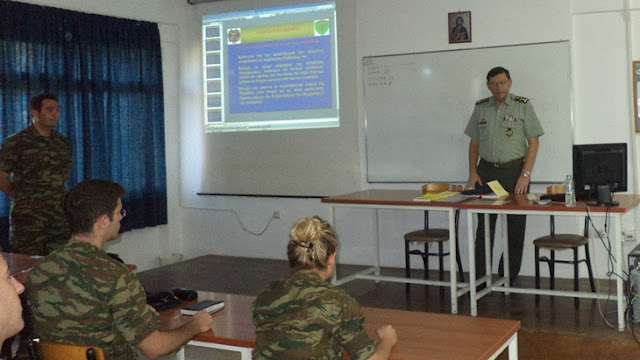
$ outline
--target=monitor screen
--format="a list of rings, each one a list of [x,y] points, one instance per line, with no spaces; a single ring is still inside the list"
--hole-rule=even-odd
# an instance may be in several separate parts
[[[627,143],[609,143],[607,144],[591,144],[573,145],[573,174],[577,195],[588,196],[597,195],[597,186],[608,185],[612,192],[618,192],[627,191]]]

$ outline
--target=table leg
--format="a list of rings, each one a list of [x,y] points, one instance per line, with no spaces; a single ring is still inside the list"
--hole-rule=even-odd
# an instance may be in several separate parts
[[[508,347],[508,356],[509,360],[518,360],[518,334],[517,332],[513,335],[513,339],[511,342]]]
[[[509,256],[509,252],[508,223],[506,214],[501,214],[500,219],[502,226],[502,234],[504,246],[503,253],[503,274],[506,279],[505,285],[504,286],[508,288],[510,285],[510,275]],[[505,292],[506,295],[509,295],[509,292]]]
[[[474,226],[474,220],[475,214],[471,209],[467,213],[467,234],[469,254],[469,264],[470,306],[470,312],[471,316],[477,316],[477,308],[476,285],[476,273],[475,266],[476,268],[475,257],[475,238],[473,224]]]
[[[516,331],[509,339],[499,346],[496,350],[487,360],[494,360],[501,354],[502,354],[505,349],[508,349],[508,360],[518,360],[518,334]]]
[[[252,360],[252,353],[253,349],[251,348],[235,346],[216,343],[201,341],[190,340],[187,345],[209,348],[217,349],[226,351],[235,352],[240,354],[240,360]],[[183,356],[180,360],[185,360],[184,355],[184,346],[181,350]]]
[[[485,254],[485,274],[487,277],[486,284],[486,288],[490,289],[492,282],[492,252],[490,230],[491,230],[490,225],[490,214],[486,213],[483,215],[484,221],[484,230],[485,234],[484,238]]]
[[[374,223],[374,228],[376,233],[375,236],[375,245],[376,255],[375,253],[376,260],[375,267],[376,265],[375,274],[376,276],[380,276],[381,257],[380,254],[380,230],[379,226],[380,220],[380,210],[376,208],[375,210]],[[380,282],[380,280],[375,280],[376,284]]]
[[[625,260],[623,257],[623,248],[621,222],[620,214],[613,214],[614,227],[613,232],[615,237],[614,240],[616,248],[615,252],[616,252],[615,256],[617,260],[615,263],[615,272],[618,276],[616,277],[617,293],[617,304],[618,326],[618,331],[624,331],[625,327],[624,316],[624,303],[623,280],[622,276],[623,274],[623,268],[622,264]]]
[[[450,209],[448,213],[449,215],[449,231],[450,237],[449,241],[450,247],[449,251],[450,255],[449,257],[450,267],[450,286],[451,308],[451,314],[458,314],[458,304],[457,281],[457,256],[456,258],[457,251],[456,249],[458,245],[456,242],[456,236],[455,215],[455,209]]]
[[[335,215],[335,210],[334,206],[329,206],[329,215],[330,223],[334,230],[334,231],[338,231],[336,230]],[[332,271],[331,278],[331,284],[335,284],[337,280],[337,272],[338,274],[337,266],[334,266],[333,273]],[[340,262],[336,260],[336,265]],[[340,253],[338,250],[338,254]]]

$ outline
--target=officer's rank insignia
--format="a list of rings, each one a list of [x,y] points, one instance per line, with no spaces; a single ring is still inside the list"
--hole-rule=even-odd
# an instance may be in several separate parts
[[[516,96],[514,99],[517,101],[524,102],[522,103],[526,103],[530,100],[528,98],[520,96]]]

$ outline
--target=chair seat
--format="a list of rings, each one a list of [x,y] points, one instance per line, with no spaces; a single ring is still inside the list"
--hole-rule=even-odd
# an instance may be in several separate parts
[[[31,340],[29,343],[30,357],[34,360],[104,360],[105,358],[103,350],[101,348],[92,346],[84,346],[56,343],[43,341]]]
[[[448,241],[450,237],[448,229],[423,229],[410,232],[404,235],[405,241],[414,242],[437,242]]]
[[[554,250],[560,250],[571,249],[586,245],[588,242],[588,238],[584,236],[573,234],[557,234],[553,235],[549,235],[538,238],[533,241],[534,246],[547,249]]]

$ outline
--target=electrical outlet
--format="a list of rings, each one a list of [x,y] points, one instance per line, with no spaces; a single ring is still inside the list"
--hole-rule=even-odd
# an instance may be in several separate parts
[[[626,241],[635,241],[635,231],[631,229],[629,229],[624,231],[623,232],[623,240]]]
[[[274,220],[275,219],[280,219],[280,212],[278,211],[274,211],[272,216]]]

